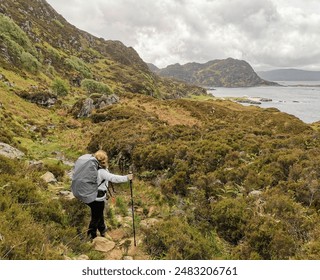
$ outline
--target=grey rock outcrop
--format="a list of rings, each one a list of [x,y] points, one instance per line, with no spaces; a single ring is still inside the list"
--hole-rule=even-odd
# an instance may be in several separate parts
[[[77,118],[87,117],[91,115],[91,113],[95,107],[93,103],[93,99],[89,98],[85,99],[79,112],[77,115]]]
[[[89,97],[85,99],[80,100],[74,104],[74,105],[71,110],[71,114],[72,113],[74,117],[79,118],[89,117],[95,109],[101,109],[109,105],[111,105],[119,102],[119,98],[116,94],[108,95],[94,94]]]
[[[13,159],[17,158],[21,158],[25,156],[25,154],[19,150],[5,143],[0,142],[0,155],[2,155],[9,158]]]

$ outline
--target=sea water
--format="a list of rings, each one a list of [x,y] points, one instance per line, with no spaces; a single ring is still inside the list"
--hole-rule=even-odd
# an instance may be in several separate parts
[[[213,90],[208,90],[209,93],[216,97],[224,98],[233,97],[242,97],[257,100],[262,98],[272,100],[263,102],[253,106],[258,106],[265,108],[273,107],[278,109],[283,112],[294,115],[306,123],[311,123],[320,121],[320,81],[304,82],[299,81],[293,82],[285,82],[279,81],[280,86],[267,86],[244,88],[216,88]]]

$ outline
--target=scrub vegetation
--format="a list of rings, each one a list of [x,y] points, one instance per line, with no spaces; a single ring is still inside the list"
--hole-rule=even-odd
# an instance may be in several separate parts
[[[131,168],[135,174],[134,187],[137,234],[143,238],[139,246],[151,259],[320,259],[319,224],[320,194],[320,136],[319,123],[308,125],[293,116],[280,112],[276,109],[263,109],[252,106],[246,107],[230,101],[222,101],[206,95],[204,89],[157,76],[151,72],[135,51],[119,42],[103,40],[81,31],[68,23],[44,1],[2,0],[1,4],[0,27],[0,141],[24,153],[22,157],[16,159],[0,154],[0,259],[57,259],[76,258],[84,254],[91,259],[104,259],[103,255],[94,250],[85,237],[89,216],[88,207],[61,194],[70,190],[70,164],[81,155],[101,148],[107,151],[110,159],[110,169],[115,173],[126,173]],[[130,212],[130,193],[127,185],[119,185],[114,198],[110,198],[106,216],[109,230],[124,227],[124,221]],[[83,106],[78,101],[91,99],[94,106],[86,117],[78,117],[72,113],[75,106]],[[42,176],[50,171],[58,182],[47,183]],[[117,95],[116,101],[109,104],[106,99]],[[149,226],[143,226],[147,219],[155,222]]]

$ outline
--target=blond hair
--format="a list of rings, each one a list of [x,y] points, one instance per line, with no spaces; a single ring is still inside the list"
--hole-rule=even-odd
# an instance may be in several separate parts
[[[108,157],[106,152],[102,150],[98,150],[94,155],[94,156],[99,162],[102,166],[106,168],[108,166],[107,161],[108,161]]]

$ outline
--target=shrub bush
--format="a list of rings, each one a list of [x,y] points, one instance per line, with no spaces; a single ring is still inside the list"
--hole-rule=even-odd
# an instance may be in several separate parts
[[[56,78],[52,83],[51,88],[54,94],[58,95],[59,96],[65,96],[67,95],[69,91],[67,82],[59,78]]]
[[[92,76],[91,70],[90,69],[86,64],[84,61],[79,58],[72,56],[72,57],[65,59],[65,63],[68,68],[73,71],[75,70],[79,72],[84,78],[91,78]]]
[[[21,166],[19,163],[19,161],[17,160],[10,159],[4,156],[0,155],[0,174],[8,174],[12,175],[16,173],[18,171]]]
[[[4,14],[0,14],[0,33],[2,37],[4,35],[7,39],[8,40],[9,39],[14,42],[27,52],[31,53],[34,57],[37,53],[31,42],[25,32],[12,20],[8,17],[3,15]]]
[[[81,86],[89,93],[98,93],[107,94],[112,94],[113,92],[109,86],[101,82],[98,82],[94,80],[90,79],[85,79],[81,82]]]
[[[293,258],[296,252],[299,245],[293,237],[288,232],[285,225],[280,221],[278,221],[270,216],[257,216],[251,220],[248,226],[246,234],[246,239],[242,245],[243,247],[248,246],[246,254],[242,253],[238,258],[243,259],[247,259],[254,255],[259,259],[270,260],[280,260]]]
[[[226,240],[232,244],[236,245],[245,235],[245,229],[250,218],[252,214],[248,208],[245,200],[241,198],[236,199],[230,198],[225,198],[214,205],[212,211],[212,217],[211,215],[212,222],[216,229],[218,234]]]
[[[28,37],[22,29],[18,26],[9,18],[1,14],[0,15],[0,38],[6,48],[11,60],[15,66],[19,66],[28,71],[35,74],[40,70],[41,65],[37,58],[37,52]]]
[[[217,240],[211,240],[205,237],[202,232],[193,227],[189,226],[183,219],[177,217],[173,217],[165,221],[160,222],[154,226],[147,230],[146,239],[147,250],[153,257],[157,259],[180,260],[200,260],[213,259],[222,254],[221,250],[217,244]]]
[[[21,55],[21,59],[22,67],[28,71],[34,74],[37,74],[39,71],[41,67],[41,65],[40,63],[34,56],[27,52],[22,52]]]

